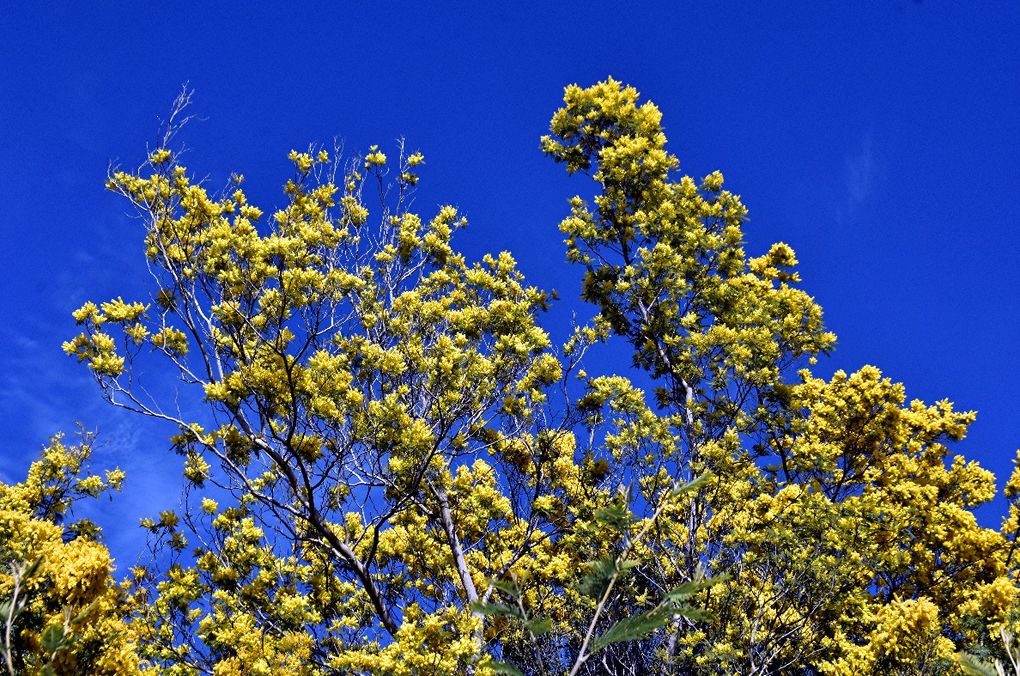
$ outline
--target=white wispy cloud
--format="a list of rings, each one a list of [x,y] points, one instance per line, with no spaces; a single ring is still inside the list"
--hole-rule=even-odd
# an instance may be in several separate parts
[[[833,176],[832,197],[836,224],[845,225],[856,220],[860,214],[861,209],[865,207],[879,189],[882,170],[881,165],[881,157],[873,142],[871,132],[865,132],[854,143],[850,144],[844,156],[842,165]]]
[[[869,196],[873,188],[876,170],[876,164],[870,134],[865,134],[857,148],[846,155],[845,160],[845,182],[847,194],[851,202],[860,204],[865,201]]]

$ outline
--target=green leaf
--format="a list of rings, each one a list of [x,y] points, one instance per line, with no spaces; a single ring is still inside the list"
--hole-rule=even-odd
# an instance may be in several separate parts
[[[673,609],[673,615],[696,621],[705,622],[712,619],[712,615],[706,610],[689,606],[681,606]]]
[[[687,599],[698,591],[704,587],[698,582],[688,582],[682,584],[670,591],[665,596],[665,598],[674,602],[680,602]]]
[[[548,618],[534,618],[524,622],[525,629],[535,636],[540,636],[548,633],[551,631],[553,624],[552,620]]]
[[[611,644],[641,639],[663,626],[677,613],[677,609],[664,604],[644,613],[642,613],[619,621],[592,643],[592,653]]]
[[[82,622],[98,605],[101,599],[97,598],[79,612],[75,617],[73,621],[76,624]]]
[[[46,651],[50,653],[54,653],[64,647],[65,641],[65,635],[63,627],[59,625],[50,625],[42,632],[42,644]]]
[[[511,582],[498,580],[491,580],[489,584],[494,588],[511,596],[516,597],[520,597],[520,592],[516,585]]]
[[[589,571],[576,585],[577,591],[595,599],[600,598],[614,576],[621,578],[640,565],[639,561],[632,559],[627,559],[617,563],[616,558],[611,559],[601,559],[589,564]]]
[[[523,673],[518,668],[511,664],[504,662],[493,660],[486,665],[493,671],[498,674],[506,674],[512,676],[523,676]]]
[[[619,563],[619,569],[620,573],[627,573],[632,570],[636,568],[640,565],[640,561],[633,559],[625,559]]]
[[[513,608],[499,604],[480,602],[473,602],[470,605],[473,612],[486,616],[506,616],[524,618],[519,608]]]
[[[998,676],[999,673],[994,664],[990,662],[965,653],[957,653],[956,660],[966,676]]]
[[[633,522],[633,516],[630,510],[618,505],[614,505],[609,507],[601,508],[595,511],[593,515],[596,521],[616,530],[623,530],[629,527]]]
[[[600,598],[604,592],[613,576],[616,574],[615,563],[615,559],[602,559],[592,562],[589,566],[589,572],[581,578],[577,585],[577,590],[581,593],[594,599]]]
[[[674,603],[681,603],[696,593],[728,579],[727,574],[722,575],[697,581],[686,582],[676,587],[665,595],[665,599]]]
[[[711,475],[708,471],[695,478],[691,481],[675,488],[670,495],[675,498],[687,493],[694,491],[700,488],[708,481]]]
[[[38,557],[24,573],[23,578],[27,578],[33,576],[37,572],[41,565],[43,561],[43,557]]]

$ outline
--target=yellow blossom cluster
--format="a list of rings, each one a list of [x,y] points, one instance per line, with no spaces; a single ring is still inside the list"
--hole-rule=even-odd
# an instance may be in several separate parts
[[[108,490],[118,490],[124,477],[119,470],[108,471],[105,476],[83,475],[91,450],[92,439],[86,435],[78,445],[67,445],[60,435],[53,438],[38,460],[31,465],[26,481],[0,487],[0,598],[5,604],[3,620],[5,630],[10,629],[11,645],[5,644],[5,657],[17,673],[32,674],[136,674],[141,671],[133,626],[127,621],[132,610],[124,589],[113,582],[114,567],[108,550],[98,539],[98,528],[86,521],[69,522],[74,504],[84,498],[95,497]]]

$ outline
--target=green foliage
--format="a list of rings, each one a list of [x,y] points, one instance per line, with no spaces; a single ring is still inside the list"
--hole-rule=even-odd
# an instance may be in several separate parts
[[[720,581],[724,578],[687,583],[667,593],[661,603],[650,610],[618,621],[591,644],[593,653],[613,643],[643,639],[656,630],[665,626],[669,622],[680,618],[696,621],[706,621],[711,618],[707,612],[687,605],[687,601],[700,591]]]
[[[962,654],[958,656],[958,661],[961,668],[966,676],[1001,676],[1000,672],[994,664],[966,654]]]

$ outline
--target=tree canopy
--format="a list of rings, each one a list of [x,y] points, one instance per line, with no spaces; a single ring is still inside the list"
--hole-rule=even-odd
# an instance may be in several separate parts
[[[155,555],[118,586],[95,528],[60,528],[71,493],[96,494],[122,477],[73,479],[82,463],[57,440],[43,461],[62,489],[49,491],[39,479],[0,489],[7,629],[6,654],[24,669],[74,670],[76,654],[96,673],[582,674],[954,674],[1010,659],[1007,639],[1016,621],[1015,543],[1020,514],[1013,503],[1000,531],[979,526],[974,510],[997,495],[993,475],[950,450],[975,417],[948,402],[907,401],[905,389],[871,366],[821,379],[810,369],[836,345],[816,302],[801,286],[794,250],[781,241],[756,257],[745,252],[746,208],[717,170],[699,180],[682,174],[667,145],[659,109],[611,78],[590,87],[569,86],[540,148],[548,157],[594,182],[591,199],[574,196],[561,223],[567,258],[583,274],[582,297],[597,313],[562,345],[554,344],[541,319],[565,303],[528,283],[507,251],[470,260],[456,248],[455,234],[467,221],[452,205],[419,214],[411,200],[425,161],[421,152],[377,149],[349,160],[330,147],[291,152],[283,206],[271,213],[250,202],[239,174],[219,192],[192,177],[174,146],[188,97],[179,99],[160,145],[138,169],[112,172],[106,185],[138,210],[153,286],[74,311],[80,330],[63,348],[89,368],[107,402],[166,422],[184,466],[184,507],[145,520]],[[78,596],[62,587],[60,570],[79,571],[79,548],[97,563]],[[633,362],[608,365],[598,354],[602,342],[628,344]],[[1004,486],[1010,502],[1020,493],[1020,473]]]

